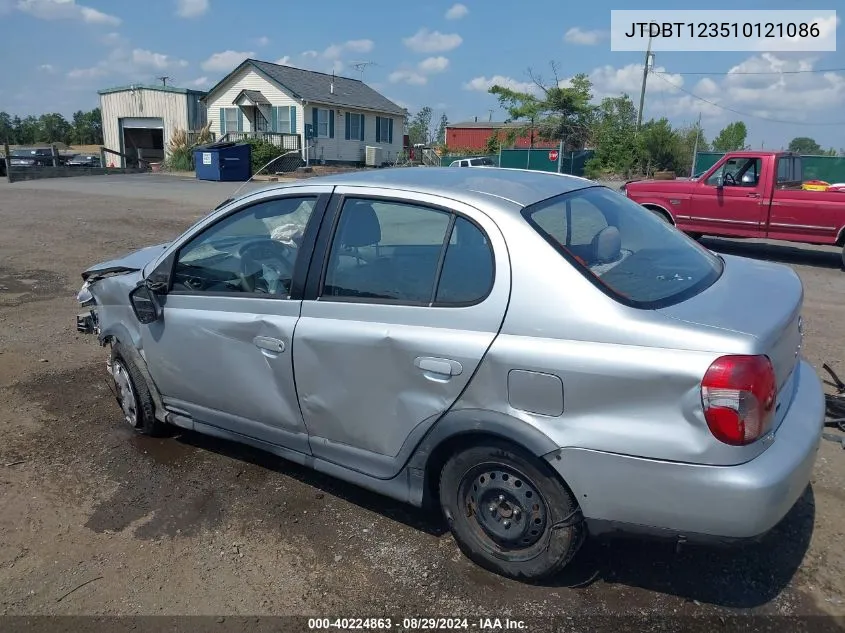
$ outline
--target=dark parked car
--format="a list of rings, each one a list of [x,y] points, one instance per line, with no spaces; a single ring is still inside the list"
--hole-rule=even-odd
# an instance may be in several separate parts
[[[53,157],[51,148],[28,148],[26,149],[15,149],[10,151],[10,162],[12,167],[53,166]]]
[[[100,157],[96,155],[84,154],[76,155],[70,158],[66,163],[69,166],[96,167],[100,167]]]

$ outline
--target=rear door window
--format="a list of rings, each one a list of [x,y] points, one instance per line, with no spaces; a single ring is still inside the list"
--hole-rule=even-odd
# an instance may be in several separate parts
[[[700,292],[718,279],[722,270],[722,261],[703,247],[672,227],[638,204],[606,187],[590,187],[575,191],[526,207],[523,213],[529,224],[601,289],[622,302],[633,306],[654,309],[682,301]]]

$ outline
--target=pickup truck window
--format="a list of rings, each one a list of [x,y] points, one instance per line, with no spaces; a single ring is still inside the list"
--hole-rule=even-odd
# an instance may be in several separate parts
[[[525,208],[522,214],[536,231],[598,287],[620,302],[638,308],[655,309],[683,301],[699,293],[714,283],[721,276],[722,260],[641,206],[607,187],[595,186],[563,194]]]
[[[722,176],[723,186],[735,186],[756,187],[759,181],[762,167],[762,161],[760,158],[739,157],[729,159],[707,179],[706,184],[712,186],[716,186],[718,178]]]
[[[777,181],[779,184],[784,183],[792,183],[803,181],[802,165],[800,156],[780,156],[777,162]]]

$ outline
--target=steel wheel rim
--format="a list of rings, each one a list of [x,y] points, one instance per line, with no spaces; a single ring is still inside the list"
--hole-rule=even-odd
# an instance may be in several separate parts
[[[129,374],[122,362],[114,361],[113,376],[118,392],[118,400],[124,415],[124,419],[131,427],[136,427],[138,418],[137,401],[134,389]]]
[[[536,484],[514,467],[498,463],[485,463],[470,469],[464,476],[459,487],[459,503],[469,524],[480,538],[497,550],[516,551],[529,549],[536,545],[544,535],[549,519],[546,504]]]

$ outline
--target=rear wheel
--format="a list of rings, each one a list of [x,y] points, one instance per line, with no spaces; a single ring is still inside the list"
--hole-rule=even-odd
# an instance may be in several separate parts
[[[491,442],[460,451],[449,459],[441,472],[440,487],[440,502],[452,533],[463,553],[480,566],[506,577],[524,580],[535,580],[550,577],[562,570],[575,554],[584,540],[583,521],[575,498],[545,464],[507,443]]]
[[[845,247],[842,248],[841,254],[842,266],[844,270],[845,268]]]

